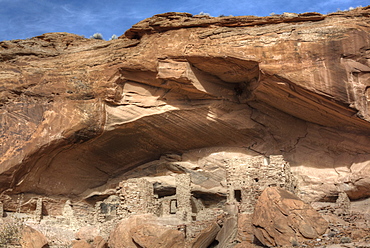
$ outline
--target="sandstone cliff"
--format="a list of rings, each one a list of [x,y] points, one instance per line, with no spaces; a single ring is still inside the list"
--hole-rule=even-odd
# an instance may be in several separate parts
[[[199,196],[223,197],[226,193],[225,185],[226,175],[224,162],[241,157],[265,157],[282,156],[289,165],[297,181],[295,186],[296,194],[306,201],[335,201],[342,191],[352,200],[370,197],[370,113],[368,109],[370,98],[370,7],[363,7],[352,11],[325,15],[315,13],[293,14],[265,17],[220,17],[194,16],[184,13],[169,13],[157,15],[136,24],[117,40],[107,41],[86,39],[69,33],[50,33],[29,39],[0,42],[0,127],[0,188],[5,211],[34,211],[39,197],[44,197],[44,213],[57,215],[62,213],[67,199],[76,202],[86,200],[93,204],[109,196],[122,179],[142,177],[152,180],[163,195],[174,189],[175,180],[172,174],[191,173],[192,179],[191,186]],[[20,193],[23,200],[19,205]]]

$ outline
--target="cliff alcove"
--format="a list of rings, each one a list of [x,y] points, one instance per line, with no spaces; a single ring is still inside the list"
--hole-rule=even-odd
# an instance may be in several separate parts
[[[107,41],[88,39],[68,33],[50,33],[29,39],[0,42],[0,125],[2,130],[0,138],[0,180],[1,200],[5,213],[32,213],[41,207],[41,218],[61,216],[77,227],[89,224],[113,226],[115,218],[133,218],[131,213],[144,214],[150,213],[161,217],[176,216],[176,225],[203,220],[204,230],[220,244],[226,241],[215,234],[225,232],[208,223],[214,217],[228,213],[251,214],[258,197],[265,187],[281,187],[291,191],[307,202],[331,205],[344,193],[351,201],[349,207],[370,197],[370,119],[368,110],[370,78],[370,8],[365,7],[346,12],[328,15],[313,13],[264,17],[221,17],[213,18],[182,13],[169,13],[157,15],[136,24],[117,40]],[[201,232],[189,224],[187,242],[193,244],[202,240]],[[240,231],[232,219],[222,224]],[[229,202],[239,202],[237,213]]]

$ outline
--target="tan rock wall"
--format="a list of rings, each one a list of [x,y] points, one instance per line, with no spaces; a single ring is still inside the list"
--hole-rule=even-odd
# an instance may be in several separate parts
[[[290,164],[298,180],[300,191],[296,193],[306,200],[333,199],[341,192],[346,192],[352,200],[369,196],[369,136],[368,85],[370,65],[369,7],[340,14],[325,16],[315,13],[290,16],[208,18],[175,13],[158,15],[137,24],[118,40],[108,41],[91,40],[65,33],[46,34],[27,40],[3,41],[0,47],[0,82],[1,110],[0,125],[3,131],[0,140],[0,188],[10,196],[2,195],[5,209],[14,209],[15,195],[25,192],[26,202],[37,194],[54,197],[57,205],[67,198],[82,199],[96,189],[102,191],[116,187],[118,182],[111,183],[117,178],[145,163],[158,159],[161,155],[211,147],[247,148],[265,156],[282,155]],[[45,211],[55,208],[45,204]]]

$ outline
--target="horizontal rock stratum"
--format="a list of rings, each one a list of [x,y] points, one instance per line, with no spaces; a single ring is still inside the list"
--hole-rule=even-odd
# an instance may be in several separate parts
[[[220,199],[226,195],[227,164],[235,158],[261,156],[268,162],[270,157],[280,156],[288,163],[295,178],[295,194],[306,201],[335,201],[339,193],[345,192],[352,201],[370,197],[370,36],[370,6],[349,11],[323,15],[317,13],[287,14],[265,17],[246,16],[238,17],[212,17],[182,13],[168,13],[156,15],[136,24],[117,40],[108,41],[89,39],[66,33],[49,33],[29,39],[0,42],[0,189],[5,211],[36,209],[37,198],[44,197],[44,211],[51,215],[62,214],[67,199],[73,202],[85,200],[93,204],[110,196],[122,180],[144,177],[165,195],[174,190],[175,180],[172,174],[191,173],[192,194],[201,198],[207,194]],[[23,201],[20,207],[17,201],[21,193]]]

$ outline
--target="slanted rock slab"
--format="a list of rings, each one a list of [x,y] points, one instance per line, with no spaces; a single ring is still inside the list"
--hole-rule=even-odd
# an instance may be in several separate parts
[[[199,233],[197,237],[193,240],[190,246],[190,247],[195,248],[199,248],[208,247],[215,239],[220,229],[219,225],[215,222],[211,223],[210,224],[210,225]]]

